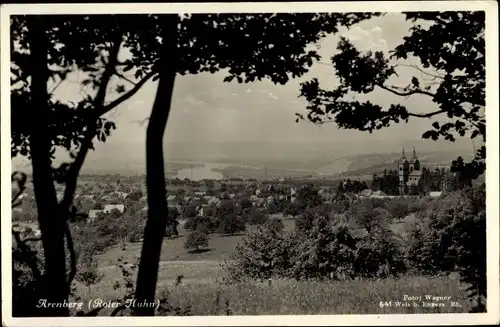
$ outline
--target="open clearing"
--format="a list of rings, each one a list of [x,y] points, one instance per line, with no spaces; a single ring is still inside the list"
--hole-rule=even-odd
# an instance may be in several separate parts
[[[235,314],[241,315],[270,314],[347,314],[420,313],[455,313],[468,312],[470,308],[464,290],[466,286],[459,283],[458,278],[409,276],[379,280],[333,281],[322,282],[281,280],[239,283],[228,285],[219,283],[223,276],[221,265],[228,254],[234,250],[234,246],[243,239],[244,234],[229,236],[211,235],[209,245],[210,251],[192,255],[183,248],[186,231],[179,227],[180,237],[173,239],[165,239],[163,245],[158,282],[158,296],[168,296],[170,303],[185,308],[190,308],[190,314],[199,315],[214,315]],[[119,257],[129,263],[134,263],[140,254],[141,243],[127,245],[125,249],[115,247],[98,257],[101,269],[104,274],[103,280],[89,289],[82,285],[77,285],[78,293],[84,300],[99,298],[105,300],[112,300],[124,297],[124,288],[113,289],[117,281],[123,284],[123,278],[120,270],[117,266]],[[414,307],[398,307],[396,302],[402,301],[405,294],[412,296],[434,295],[439,296],[451,296],[451,301],[458,303],[458,307],[452,307],[450,302],[444,302],[444,307],[423,307],[421,301]],[[391,228],[398,233],[404,233],[405,227],[415,217],[408,217],[400,222],[395,222]],[[294,227],[294,220],[284,220],[285,227],[288,231]],[[391,307],[380,308],[380,301],[392,302]],[[181,285],[176,285],[177,276],[183,276]],[[135,280],[135,274],[131,277]]]

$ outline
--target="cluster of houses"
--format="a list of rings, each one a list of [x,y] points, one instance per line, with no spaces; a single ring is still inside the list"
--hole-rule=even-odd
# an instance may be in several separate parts
[[[297,196],[301,186],[287,184],[282,180],[278,180],[268,183],[229,183],[224,185],[226,189],[218,191],[199,187],[191,188],[184,186],[169,188],[167,199],[169,207],[175,207],[181,215],[189,208],[194,209],[197,216],[206,216],[225,200],[231,200],[238,201],[247,198],[256,208],[263,208],[272,203],[276,204],[281,201],[293,202],[297,200]],[[99,218],[101,214],[107,214],[113,212],[123,214],[129,205],[134,205],[141,211],[147,211],[147,197],[143,195],[139,198],[131,199],[132,186],[126,187],[130,192],[124,192],[122,185],[120,189],[107,187],[106,192],[88,192],[80,190],[74,195],[75,202],[85,202],[91,205],[81,212],[87,222],[92,222]],[[349,199],[355,200],[363,198],[392,198],[396,196],[389,196],[383,192],[366,189],[358,193],[346,195]],[[331,203],[336,201],[338,195],[331,186],[320,186],[317,190],[319,196],[323,199],[324,203]],[[19,198],[23,200],[29,200],[34,203],[32,192],[25,192]],[[38,235],[39,231],[33,223],[28,221],[30,229]],[[431,192],[430,196],[435,197],[440,196],[442,192]],[[22,213],[22,207],[13,208],[13,212]],[[57,197],[62,199],[63,194],[62,190],[58,190]],[[140,190],[144,193],[144,187]]]

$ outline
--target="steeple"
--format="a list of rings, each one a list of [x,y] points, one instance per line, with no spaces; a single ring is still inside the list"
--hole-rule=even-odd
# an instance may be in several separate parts
[[[413,151],[411,161],[409,162],[413,162],[411,163],[418,161],[417,155],[416,154],[415,147],[413,147]]]
[[[402,148],[402,154],[400,160],[402,162],[407,161],[406,154],[405,156],[404,145]]]

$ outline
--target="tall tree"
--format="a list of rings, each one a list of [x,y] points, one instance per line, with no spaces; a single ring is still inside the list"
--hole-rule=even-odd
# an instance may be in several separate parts
[[[119,67],[118,52],[133,32],[126,32],[123,22],[115,16],[81,16],[77,15],[63,16],[41,16],[11,16],[11,83],[11,147],[12,157],[19,155],[26,156],[31,159],[33,171],[33,182],[44,251],[45,267],[43,285],[49,286],[44,295],[50,302],[61,303],[68,298],[71,283],[76,273],[76,258],[68,225],[71,214],[70,208],[72,204],[79,174],[88,152],[93,146],[93,140],[104,141],[114,127],[114,123],[101,117],[132,96],[154,74],[150,73],[134,82],[122,75]],[[53,96],[53,91],[66,80],[69,73],[77,71],[88,75],[80,84],[92,86],[93,91],[79,99],[75,98],[72,103],[63,103]],[[117,91],[122,94],[110,102],[105,102],[112,77],[127,80],[135,85],[128,89],[119,83]],[[54,167],[56,149],[65,149],[73,161]],[[49,308],[43,312],[50,316],[68,315],[68,310],[64,308]],[[62,201],[57,200],[54,182],[66,184]],[[70,272],[66,273],[66,259],[65,239],[70,255]],[[48,90],[50,79],[55,86]]]
[[[349,40],[342,38],[337,48],[340,52],[330,58],[341,84],[334,90],[321,89],[317,78],[302,84],[301,95],[309,102],[307,119],[315,123],[335,122],[339,127],[371,132],[401,121],[407,122],[411,119],[429,119],[433,117],[448,117],[448,122],[441,125],[438,121],[432,122],[432,128],[423,134],[423,138],[435,140],[442,138],[453,142],[457,136],[463,137],[467,134],[473,139],[480,136],[484,144],[486,135],[485,112],[485,15],[484,11],[466,12],[418,12],[404,13],[407,19],[414,23],[404,41],[393,49],[389,58],[382,52],[361,53]],[[437,110],[425,113],[410,112],[403,104],[395,103],[385,109],[368,101],[345,100],[348,93],[368,94],[378,89],[402,97],[408,97],[413,95],[428,96],[436,105]],[[398,67],[407,66],[404,62],[410,55],[420,61],[420,65],[410,65],[420,77],[413,76],[404,88],[389,84],[389,79],[397,77]],[[484,173],[486,149],[483,145],[477,152],[473,161],[466,167],[473,179]],[[297,114],[300,119],[306,119],[305,115]]]

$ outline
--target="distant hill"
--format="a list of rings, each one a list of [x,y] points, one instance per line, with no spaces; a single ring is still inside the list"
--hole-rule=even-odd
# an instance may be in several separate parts
[[[174,174],[177,170],[189,167],[190,164],[219,163],[240,168],[251,167],[253,175],[258,170],[265,170],[266,166],[269,172],[275,172],[279,171],[279,175],[305,175],[328,176],[348,173],[371,174],[380,170],[393,168],[400,155],[396,141],[391,142],[367,140],[367,144],[371,144],[377,153],[368,150],[365,143],[362,148],[358,143],[352,143],[348,141],[302,142],[216,142],[200,143],[178,142],[166,142],[165,147],[166,170],[168,175]],[[97,147],[96,151],[89,153],[81,172],[98,174],[115,173],[132,175],[145,173],[145,163],[143,151],[136,151],[134,156],[121,148],[113,148],[102,151]],[[467,149],[467,139],[462,143],[457,142],[453,144],[423,140],[407,141],[399,140],[410,146],[416,146],[419,158],[427,165],[448,164],[460,154],[467,159],[471,157],[471,149]],[[12,162],[14,167],[28,172],[32,169],[29,160],[22,158],[15,158]]]
[[[335,161],[331,164],[316,170],[321,175],[336,175],[345,176],[370,175],[381,172],[385,169],[397,169],[397,163],[401,156],[401,153],[389,153],[385,154],[364,154],[344,157]],[[422,165],[430,169],[440,166],[448,166],[460,155],[467,161],[472,159],[472,154],[467,155],[457,151],[441,152],[432,152],[416,153]],[[411,154],[411,152],[406,155]]]

